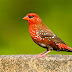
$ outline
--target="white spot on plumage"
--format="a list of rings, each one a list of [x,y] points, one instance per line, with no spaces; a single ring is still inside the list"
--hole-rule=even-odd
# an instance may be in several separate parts
[[[44,38],[43,39],[44,41]]]
[[[43,36],[43,33],[42,34]]]
[[[56,38],[54,36],[51,38]]]
[[[57,36],[55,34],[52,35]]]
[[[37,31],[37,28],[33,28],[36,29]]]
[[[35,33],[38,34],[38,32]]]
[[[43,30],[40,31],[43,32]]]
[[[46,35],[46,33],[43,34]]]
[[[39,19],[40,18],[37,18],[37,22]]]
[[[36,39],[35,37],[34,39]]]
[[[47,32],[46,34],[48,34]]]
[[[35,25],[36,27],[36,24]]]
[[[42,38],[39,39],[42,40]]]
[[[49,38],[48,40],[50,41]]]
[[[44,37],[47,38],[56,38],[54,36],[52,37]]]
[[[40,34],[41,34],[41,33],[40,32]]]
[[[48,30],[44,31],[47,32],[47,31]]]
[[[40,45],[43,47],[47,46],[46,45],[42,43]]]

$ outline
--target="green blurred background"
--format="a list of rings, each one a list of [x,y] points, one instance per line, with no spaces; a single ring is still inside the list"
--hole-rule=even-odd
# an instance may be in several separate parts
[[[58,36],[68,45],[71,47],[72,47],[72,4],[71,0],[43,0],[0,0],[0,55],[4,55],[21,54],[38,54],[47,50],[35,44],[32,40],[29,34],[28,27],[29,27],[27,21],[23,20],[22,18],[28,13],[32,12],[36,13],[40,16],[44,23],[45,24]],[[52,52],[48,54],[72,54],[72,52],[61,52],[52,51]]]

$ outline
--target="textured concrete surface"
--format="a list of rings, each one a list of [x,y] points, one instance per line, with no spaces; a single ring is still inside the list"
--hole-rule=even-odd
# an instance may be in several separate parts
[[[50,55],[47,57],[38,58],[34,58],[33,55],[0,55],[0,72],[72,72],[72,55]]]

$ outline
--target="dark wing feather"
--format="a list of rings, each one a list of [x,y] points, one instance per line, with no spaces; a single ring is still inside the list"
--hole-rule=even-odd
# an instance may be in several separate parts
[[[38,28],[38,32],[40,37],[48,39],[54,41],[52,42],[61,43],[65,44],[62,40],[51,31],[47,26],[43,24],[43,26],[42,24],[40,28]]]

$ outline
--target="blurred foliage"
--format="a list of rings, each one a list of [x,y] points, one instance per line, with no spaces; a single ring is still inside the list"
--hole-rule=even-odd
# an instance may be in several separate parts
[[[72,32],[71,34],[72,30],[72,1],[70,0],[0,0],[0,55],[2,55],[7,54],[5,55],[14,54],[38,54],[47,50],[35,44],[32,40],[29,34],[28,27],[28,23],[22,19],[26,14],[32,12],[36,13],[40,16],[44,23],[45,24],[57,35],[68,45],[71,47],[72,47]],[[48,54],[72,54],[72,52],[61,52],[52,51],[52,52]]]

